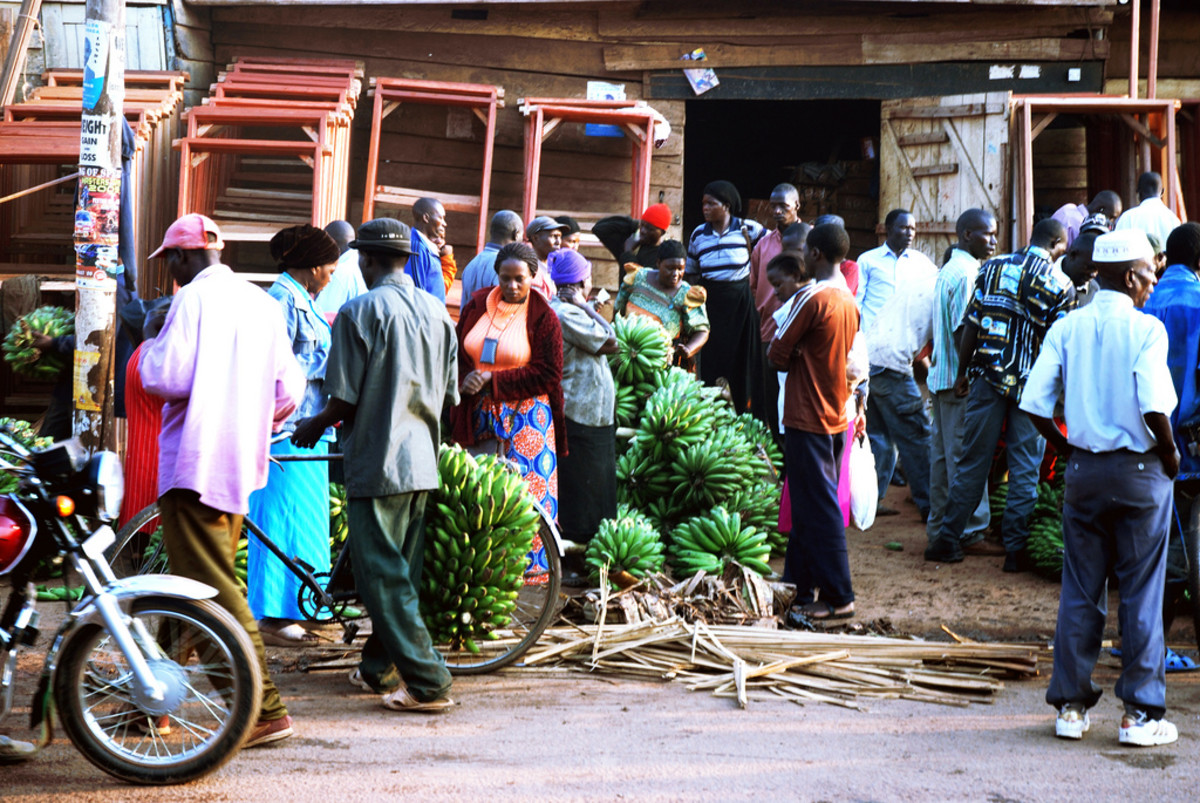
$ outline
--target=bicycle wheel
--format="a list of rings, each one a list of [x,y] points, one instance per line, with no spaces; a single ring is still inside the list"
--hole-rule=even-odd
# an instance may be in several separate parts
[[[53,682],[61,723],[72,743],[94,765],[119,779],[142,784],[186,783],[216,770],[236,754],[255,723],[261,706],[261,674],[250,639],[233,616],[211,601],[157,597],[136,600],[131,614],[163,643],[139,644],[157,680],[167,688],[164,701],[145,700],[137,689],[127,660],[104,625],[88,624],[74,634],[62,650]]]
[[[514,663],[535,643],[561,609],[560,593],[562,574],[561,562],[554,530],[545,512],[539,508],[542,518],[538,534],[545,548],[547,567],[545,571],[527,571],[524,584],[519,593],[509,626],[494,631],[495,639],[480,639],[475,642],[479,652],[474,653],[464,648],[453,651],[448,644],[435,645],[445,658],[448,669],[454,675],[469,675],[489,673]]]
[[[117,577],[126,577],[144,574],[160,574],[169,572],[165,550],[162,545],[161,537],[154,537],[160,525],[160,515],[156,501],[142,509],[117,532],[114,546],[106,553],[110,564]]]

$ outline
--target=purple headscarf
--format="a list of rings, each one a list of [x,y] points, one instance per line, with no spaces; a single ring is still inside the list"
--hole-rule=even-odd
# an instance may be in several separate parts
[[[592,273],[592,264],[576,250],[563,248],[551,253],[548,259],[551,278],[555,284],[570,284],[581,282]]]

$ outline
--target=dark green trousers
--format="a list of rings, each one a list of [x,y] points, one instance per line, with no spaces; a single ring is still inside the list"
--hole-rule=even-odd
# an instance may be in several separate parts
[[[172,489],[159,498],[160,517],[163,530],[163,539],[172,573],[204,583],[217,589],[216,602],[234,615],[249,635],[255,647],[263,681],[260,721],[273,721],[286,716],[288,712],[267,669],[264,646],[255,620],[234,574],[234,559],[243,519],[242,515],[226,513],[203,504],[194,490]]]
[[[363,679],[378,691],[390,691],[403,680],[413,697],[424,703],[442,697],[450,689],[451,679],[443,657],[435,648],[419,612],[419,595],[424,549],[424,515],[427,491],[389,496],[349,499],[348,514],[350,558],[357,590],[371,620],[372,632],[365,643],[359,668]]]

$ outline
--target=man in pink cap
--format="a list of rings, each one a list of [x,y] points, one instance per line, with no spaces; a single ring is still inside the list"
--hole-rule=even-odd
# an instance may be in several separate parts
[[[173,222],[151,258],[162,257],[179,288],[166,315],[146,320],[147,341],[139,371],[145,390],[165,399],[159,445],[158,492],[164,543],[173,572],[217,588],[216,601],[236,616],[255,644],[263,678],[263,698],[258,722],[244,746],[252,747],[292,736],[292,721],[268,672],[262,638],[234,575],[233,557],[251,492],[266,485],[270,433],[282,425],[303,397],[306,379],[294,356],[278,304],[264,291],[237,276],[220,260],[223,244],[217,224],[201,214],[188,214]],[[170,714],[152,723],[161,734],[171,727]]]
[[[639,221],[627,216],[610,216],[597,221],[592,228],[592,232],[605,246],[621,264],[635,263],[645,267],[656,268],[658,259],[658,249],[672,221],[672,212],[666,203],[658,203],[645,208]]]

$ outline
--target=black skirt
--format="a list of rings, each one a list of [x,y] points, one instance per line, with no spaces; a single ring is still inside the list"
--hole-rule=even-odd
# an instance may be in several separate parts
[[[728,383],[734,407],[738,413],[746,412],[752,379],[760,370],[754,358],[761,347],[759,319],[748,280],[718,281],[701,279],[698,283],[708,291],[706,307],[710,325],[710,337],[698,355],[699,377],[706,385],[716,385],[719,378],[724,377]]]
[[[581,543],[587,542],[595,535],[602,520],[615,517],[617,507],[615,465],[615,426],[588,427],[567,418],[566,425],[569,454],[558,457],[559,509],[558,521],[561,533],[565,539]]]

